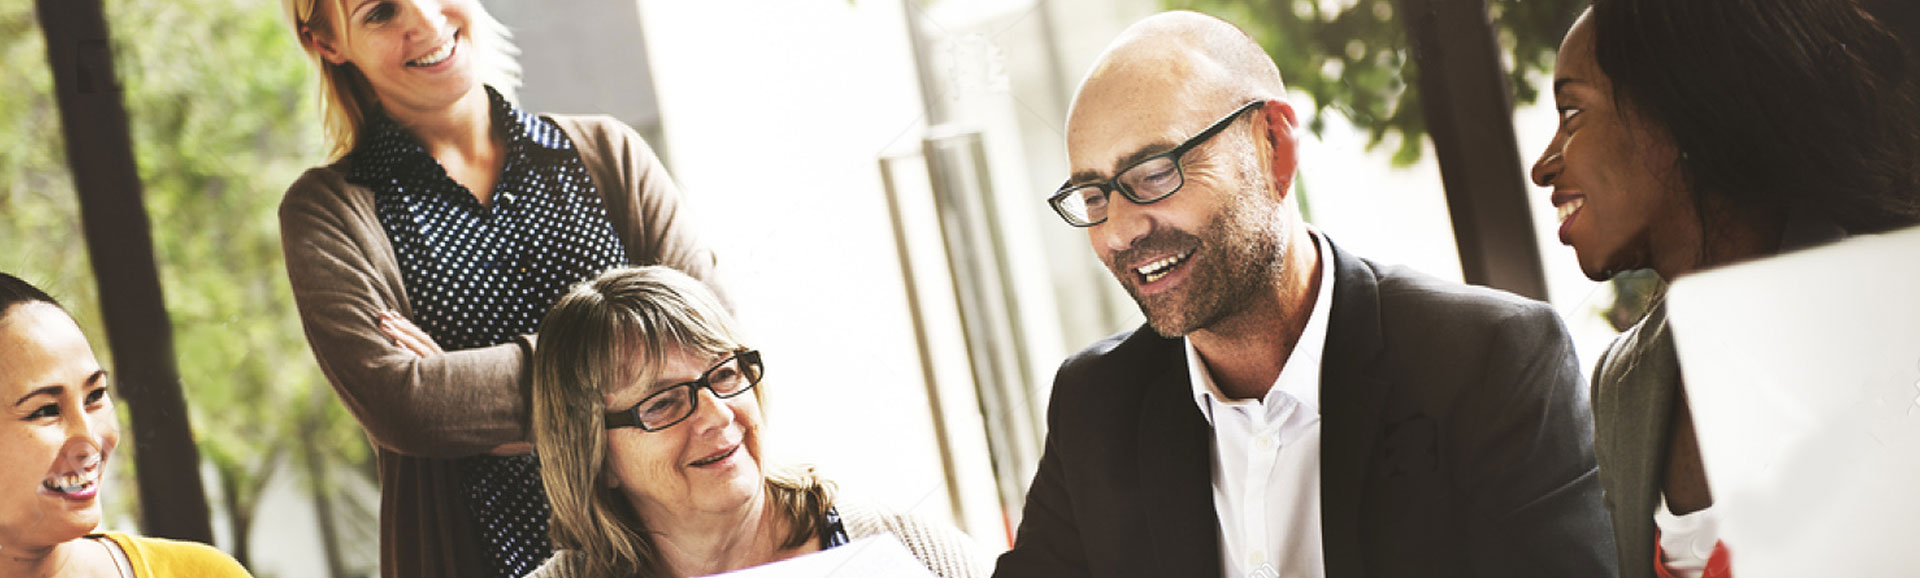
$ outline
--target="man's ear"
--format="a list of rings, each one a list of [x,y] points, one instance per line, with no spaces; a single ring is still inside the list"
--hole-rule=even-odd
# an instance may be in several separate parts
[[[1291,192],[1291,184],[1298,167],[1299,127],[1295,110],[1286,100],[1269,100],[1259,111],[1266,125],[1266,135],[1271,152],[1270,177],[1275,186],[1279,201],[1283,199]]]
[[[302,43],[317,53],[326,61],[335,65],[340,65],[346,63],[346,57],[329,36],[315,31],[310,26],[300,25],[299,34]]]

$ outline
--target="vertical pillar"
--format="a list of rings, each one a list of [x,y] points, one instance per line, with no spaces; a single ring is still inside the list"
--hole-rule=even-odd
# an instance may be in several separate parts
[[[37,0],[36,9],[44,35],[66,144],[66,155],[78,195],[84,233],[96,279],[109,346],[113,354],[116,386],[129,407],[143,526],[146,535],[210,543],[212,538],[208,507],[199,473],[200,460],[192,436],[175,360],[170,322],[164,306],[147,214],[133,154],[127,115],[115,74],[109,34],[100,0]]]
[[[1544,274],[1527,198],[1528,192],[1512,121],[1511,99],[1501,67],[1500,51],[1483,0],[1401,0],[1403,19],[1417,71],[1422,110],[1441,170],[1464,277],[1467,282],[1502,289],[1535,299],[1547,299]]]

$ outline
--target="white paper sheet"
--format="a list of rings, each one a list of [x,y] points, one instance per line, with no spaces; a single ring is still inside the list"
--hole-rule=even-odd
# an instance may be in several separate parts
[[[1825,576],[1920,577],[1920,228],[1880,236],[1858,237],[1833,245],[1686,277],[1670,288],[1669,313],[1709,481],[1736,576],[1746,578]]]
[[[764,565],[718,575],[729,578],[933,578],[933,576],[893,534],[884,534],[857,540],[839,547]]]

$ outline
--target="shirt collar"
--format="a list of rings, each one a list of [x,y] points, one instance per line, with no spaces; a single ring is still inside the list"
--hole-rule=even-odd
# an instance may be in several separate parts
[[[503,119],[511,119],[511,122],[504,122],[509,142],[523,143],[539,150],[562,152],[572,151],[571,144],[557,127],[547,122],[538,115],[517,108],[501,94],[488,85],[487,89],[493,113],[492,117],[496,123],[501,123]]]
[[[1320,258],[1319,289],[1307,323],[1274,384],[1260,401],[1265,411],[1275,412],[1283,410],[1281,396],[1289,397],[1317,416],[1319,410],[1320,372],[1328,328],[1328,318],[1335,281],[1335,263],[1329,243],[1315,230],[1309,226],[1308,230]],[[1230,400],[1219,390],[1190,339],[1183,338],[1193,396],[1196,404],[1212,426],[1214,421],[1213,412],[1216,405],[1246,404],[1251,402]]]
[[[395,180],[402,172],[413,170],[439,169],[438,165],[419,143],[414,135],[382,112],[376,110],[369,114],[364,127],[365,138],[356,146],[353,156],[360,157],[382,151],[402,157],[391,162],[352,162],[348,180],[361,184]],[[495,127],[505,131],[509,165],[530,151],[571,152],[571,145],[558,128],[546,122],[540,116],[518,109],[492,86],[484,86],[489,99],[490,117]]]

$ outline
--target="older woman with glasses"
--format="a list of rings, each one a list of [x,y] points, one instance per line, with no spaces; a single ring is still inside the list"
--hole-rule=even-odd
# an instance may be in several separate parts
[[[983,562],[962,533],[901,514],[880,511],[837,500],[832,485],[807,469],[763,466],[761,392],[764,365],[760,352],[743,345],[735,323],[711,291],[689,276],[665,267],[615,269],[574,288],[553,307],[540,326],[542,345],[533,356],[533,435],[553,516],[551,523],[556,554],[530,577],[697,576],[750,567],[839,546],[869,535],[894,533],[929,570],[944,578],[986,576]]]

